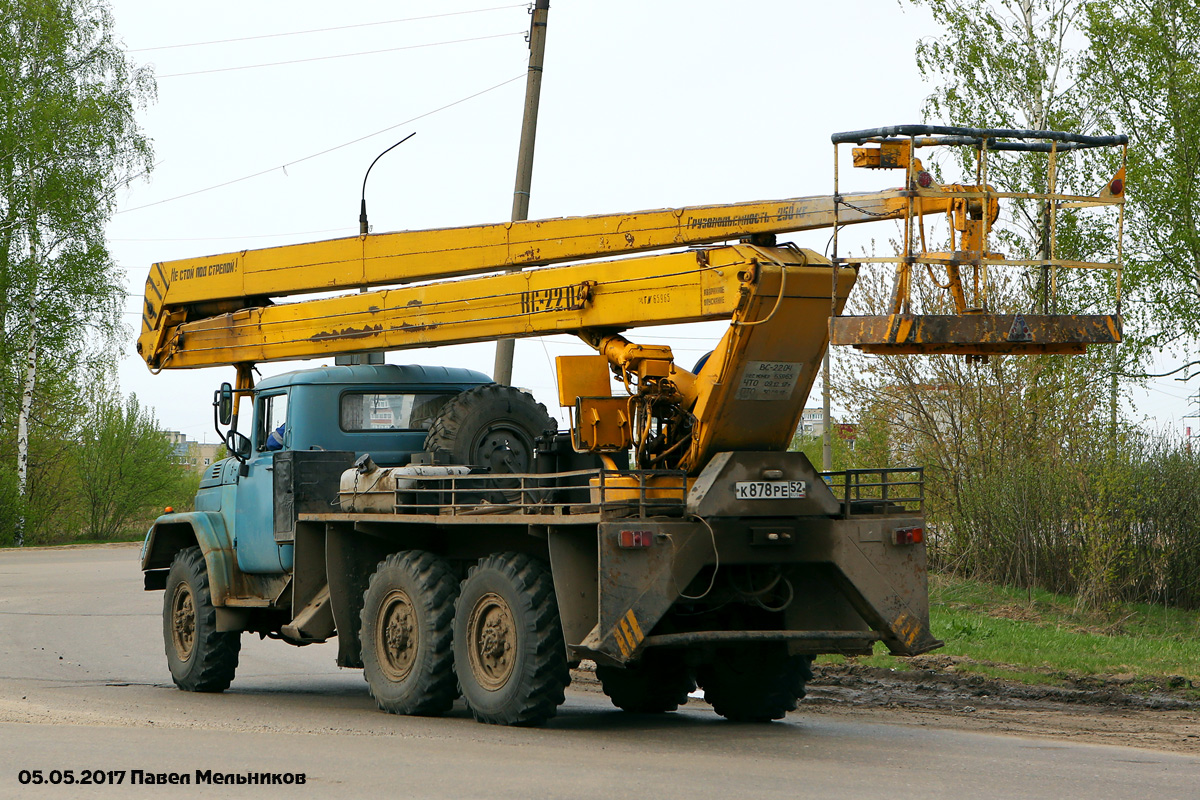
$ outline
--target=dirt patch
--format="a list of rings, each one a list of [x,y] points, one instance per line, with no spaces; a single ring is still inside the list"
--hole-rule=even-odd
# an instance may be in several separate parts
[[[1009,604],[997,607],[990,610],[989,615],[1016,621],[1028,622],[1041,620],[1041,615],[1026,606]]]
[[[819,665],[810,695],[853,705],[890,705],[960,711],[965,707],[1018,708],[1073,706],[1181,711],[1200,709],[1200,703],[1159,690],[1135,691],[1131,689],[1135,679],[1130,676],[1065,680],[1063,685],[1021,684],[957,671],[963,660],[950,657],[923,660],[919,669],[896,670],[850,664]]]
[[[1168,686],[1139,692],[1132,687],[1144,685],[1131,676],[1080,680],[1064,679],[1063,685],[1033,685],[993,679],[961,671],[967,659],[944,656],[928,656],[910,660],[915,669],[895,670],[852,664],[818,664],[806,697],[792,718],[808,714],[821,714],[889,724],[907,724],[1146,748],[1200,756],[1200,703],[1171,693]],[[572,688],[600,692],[600,686],[588,661],[573,673]]]
[[[915,669],[895,670],[848,664],[819,666],[800,709],[812,712],[877,718],[882,722],[913,722],[918,724],[1148,748],[1200,755],[1200,703],[1168,693],[1171,686],[1136,692],[1132,687],[1140,684],[1131,676],[1115,676],[1111,678],[1064,679],[1061,685],[1031,685],[988,678],[980,675],[961,672],[964,659],[940,656],[915,660]]]

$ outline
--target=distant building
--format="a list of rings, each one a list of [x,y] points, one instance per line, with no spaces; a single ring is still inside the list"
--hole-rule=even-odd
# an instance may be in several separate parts
[[[808,437],[819,437],[823,435],[824,428],[822,408],[805,408],[802,413],[800,425],[796,433]]]
[[[956,428],[963,422],[961,400],[952,387],[944,384],[914,384],[910,385],[893,385],[883,388],[886,395],[892,399],[890,406],[889,447],[894,457],[904,462],[914,455],[918,442],[922,439],[957,440]]]
[[[805,408],[802,413],[800,424],[796,432],[800,436],[805,437],[818,438],[822,437],[824,432],[823,408]],[[833,433],[848,443],[849,449],[853,450],[857,435],[857,424],[833,422]]]
[[[217,443],[201,443],[189,439],[182,432],[174,431],[162,431],[174,448],[172,456],[174,462],[195,472],[202,472],[213,463],[221,445]]]

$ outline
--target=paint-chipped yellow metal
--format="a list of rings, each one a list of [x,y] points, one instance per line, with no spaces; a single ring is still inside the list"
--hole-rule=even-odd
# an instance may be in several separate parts
[[[239,311],[176,327],[167,338],[163,367],[193,367],[311,357],[315,354],[404,349],[515,336],[574,333],[596,346],[636,392],[650,389],[672,396],[700,422],[671,458],[672,466],[702,466],[715,452],[736,448],[782,449],[792,437],[827,343],[831,266],[818,253],[797,248],[738,245],[440,282]],[[634,344],[606,332],[636,326],[725,319],[731,326],[697,376],[675,365],[670,347]],[[584,403],[579,411],[605,414],[604,420],[578,420],[593,432],[580,439],[581,450],[611,451],[618,437],[636,436],[624,398],[615,403]],[[854,282],[855,270],[839,270],[836,309],[840,310]]]
[[[1012,315],[967,314],[963,315],[894,315],[883,317],[844,316],[833,319],[833,343],[853,346],[870,354],[944,354],[967,355],[1026,354],[1081,354],[1089,344],[1117,343],[1121,341],[1121,319],[1115,315]]]
[[[576,332],[584,328],[622,328],[731,318],[753,286],[744,276],[757,254],[749,245],[718,248],[468,278],[245,309],[175,326],[168,330],[156,368],[192,368],[234,363],[302,359],[345,353],[406,349],[517,337]]]
[[[827,260],[811,251],[803,251],[803,265],[781,254],[775,262],[759,261],[758,288],[697,374],[691,391],[691,414],[700,422],[678,467],[689,471],[699,469],[718,452],[734,450],[784,450],[799,424],[804,402],[808,397],[828,343],[828,320],[830,312],[840,314],[858,275],[853,269],[839,269],[831,309],[830,294],[831,271]]]
[[[628,451],[635,443],[628,397],[598,396],[579,395],[574,398],[574,419],[571,428],[573,446],[578,452],[613,453]]]
[[[836,214],[832,197],[818,196],[753,202],[379,234],[223,254],[154,264],[147,278],[138,353],[151,369],[189,367],[225,363],[225,354],[247,340],[239,331],[221,352],[212,349],[215,337],[207,335],[202,344],[207,357],[181,358],[181,342],[174,337],[181,324],[191,321],[221,321],[241,327],[258,319],[256,310],[291,295],[450,279],[523,266],[543,266],[572,261],[705,244],[761,234],[782,233],[830,227]],[[898,191],[877,193],[838,213],[839,225],[901,217],[909,204]],[[324,306],[310,314],[304,311],[295,317],[328,317],[335,326],[315,333],[333,334],[331,341],[372,326],[365,320],[336,325],[345,309]],[[345,350],[334,347],[300,345],[270,349],[284,354],[255,359],[316,357]],[[657,308],[637,308],[625,325],[653,324]],[[300,333],[294,325],[290,332],[275,326],[281,344],[299,345]],[[946,199],[932,198],[926,201],[928,214],[946,209]],[[593,268],[591,279],[603,284],[620,277]],[[720,303],[704,305],[705,319],[713,318]],[[415,318],[392,323],[418,327],[429,322]],[[372,295],[374,307],[387,308],[388,298]],[[496,326],[491,336],[519,335]],[[529,291],[516,285],[495,291]],[[236,320],[221,315],[241,312]]]

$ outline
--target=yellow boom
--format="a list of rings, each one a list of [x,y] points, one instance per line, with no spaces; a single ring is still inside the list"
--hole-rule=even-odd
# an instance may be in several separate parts
[[[832,333],[833,341],[883,353],[959,353],[981,358],[993,353],[1081,352],[1088,343],[1120,341],[1120,316],[998,314],[988,308],[988,268],[1012,265],[1042,269],[1045,307],[1052,303],[1059,269],[1121,267],[1108,264],[1065,261],[1054,252],[1054,220],[1059,209],[1123,205],[1124,169],[1094,198],[1057,194],[1053,166],[1060,150],[1125,144],[1123,137],[1087,137],[1058,133],[904,126],[834,135],[834,144],[855,143],[855,167],[905,170],[904,188],[864,194],[819,196],[369,235],[159,263],[150,268],[137,351],[151,370],[236,364],[240,394],[251,391],[250,365],[258,362],[432,346],[573,332],[599,352],[597,356],[559,359],[559,400],[574,409],[575,448],[598,453],[634,450],[639,467],[698,470],[719,451],[786,448]],[[837,256],[837,230],[845,225],[883,219],[902,220],[904,249],[899,256],[856,260],[897,265],[891,314],[884,317],[840,317],[858,271]],[[1045,202],[1050,225],[1048,250],[1037,259],[1007,260],[987,247],[1001,199]],[[619,334],[630,327],[726,319],[731,326],[695,375],[676,365],[669,347],[636,345]],[[986,153],[1010,150],[1048,153],[1051,186],[1043,193],[1000,192],[987,183]],[[972,185],[939,185],[922,166],[915,149],[943,144],[977,149],[979,179]],[[944,270],[957,315],[933,316],[912,313],[911,284],[920,267]],[[833,227],[833,260],[792,246],[775,247],[775,234]],[[946,213],[951,238],[947,251],[927,250],[925,219]],[[629,397],[612,397],[607,389],[610,368],[625,382]],[[275,302],[291,296],[341,291],[333,297]]]
[[[489,306],[533,292],[564,291],[582,281],[576,277],[535,278],[541,270],[475,287],[444,284],[401,295],[348,296],[338,303],[306,303],[302,309],[266,314],[271,297],[448,279],[519,267],[532,267],[832,226],[835,216],[833,197],[820,196],[753,202],[379,234],[223,254],[154,264],[148,275],[138,352],[151,369],[197,367],[248,361],[307,358],[359,350],[423,346],[536,333],[527,329],[528,314],[497,311],[490,326],[476,324],[484,315],[471,311],[464,326],[449,326],[434,339],[396,335],[401,327],[418,328],[430,324],[426,313],[399,320],[394,304],[403,296],[406,309],[423,294],[468,296]],[[839,225],[901,217],[908,206],[900,190],[873,195],[837,210]],[[625,321],[610,316],[604,324],[622,327],[720,318],[723,312],[714,307],[672,305],[670,309],[642,308]],[[599,285],[625,280],[623,268],[613,262],[577,269]],[[372,330],[371,314],[391,304],[393,318],[386,327]],[[667,260],[632,269],[635,275],[679,268]],[[533,295],[531,313],[550,311],[545,304],[566,301]],[[947,201],[938,197],[924,201],[927,214],[946,210]],[[244,336],[264,313],[267,324],[255,338]],[[234,352],[252,341],[262,348],[254,353]],[[231,325],[228,342],[214,331]],[[228,317],[221,314],[252,308],[260,310]],[[438,323],[454,322],[453,317],[438,313]],[[208,331],[200,341],[190,335],[199,330]],[[205,320],[198,329],[184,323]],[[566,323],[552,330],[570,332]]]

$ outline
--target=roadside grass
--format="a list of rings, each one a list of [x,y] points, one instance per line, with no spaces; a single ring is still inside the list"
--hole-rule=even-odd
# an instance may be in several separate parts
[[[97,538],[77,537],[71,534],[50,538],[27,542],[26,547],[48,547],[135,542],[140,542],[144,540],[146,535],[145,529],[141,530],[130,529],[112,537],[104,538]],[[5,542],[0,549],[18,549],[10,542]]]
[[[946,646],[914,660],[890,657],[880,644],[874,656],[845,659],[835,656],[821,659],[831,663],[846,661],[897,670],[952,667],[954,671],[1031,684],[1115,685],[1136,691],[1169,690],[1200,700],[1200,612],[1140,604],[1121,604],[1099,611],[1078,609],[1074,598],[1038,590],[1029,591],[936,575],[931,577],[931,625],[934,636],[944,641]]]
[[[139,542],[144,540],[150,527],[159,514],[157,509],[153,512],[133,518],[119,533],[106,537],[87,536],[87,530],[67,530],[52,534],[42,534],[24,544],[29,547],[48,547]],[[10,540],[6,540],[0,544],[0,549],[15,549]]]
[[[135,542],[140,542],[144,540],[146,535],[144,532],[139,533],[130,531],[110,538],[83,538],[58,540],[49,542],[42,546],[61,546],[74,545],[105,544]]]

